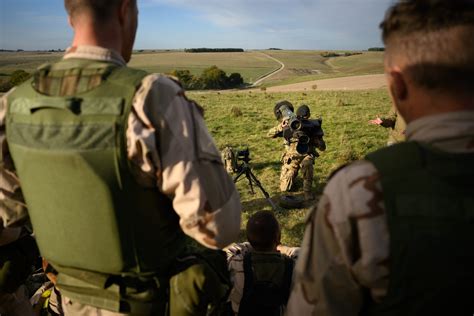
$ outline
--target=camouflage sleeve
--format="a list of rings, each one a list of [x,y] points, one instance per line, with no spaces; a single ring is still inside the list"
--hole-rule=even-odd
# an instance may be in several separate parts
[[[291,247],[283,245],[279,245],[277,249],[281,254],[285,255],[294,260],[296,260],[298,257],[300,251],[300,247]]]
[[[6,128],[7,94],[0,98],[0,239],[1,241],[2,231],[4,236],[8,234],[11,236],[12,230],[8,233],[5,229],[5,227],[19,227],[25,224],[28,219],[28,215],[26,205],[24,201],[20,186],[20,183],[15,171],[14,165],[8,147],[6,136]]]
[[[187,99],[182,88],[170,78],[160,75],[150,75],[145,78],[134,100],[134,111],[129,120],[130,124],[127,133],[129,158],[141,171],[143,185],[153,185],[172,199],[174,209],[180,218],[180,225],[185,233],[207,247],[212,248],[222,248],[236,240],[240,231],[240,222],[241,208],[239,195],[232,180],[223,167],[220,155],[206,126],[202,114],[202,109],[193,102]]]
[[[274,138],[278,137],[282,137],[283,135],[283,128],[281,123],[276,126],[270,129],[267,133],[267,137]]]
[[[228,261],[231,261],[233,257],[240,256],[244,256],[245,254],[253,249],[249,242],[245,242],[241,243],[234,243],[224,249],[226,253]]]
[[[385,296],[388,284],[388,268],[386,264],[388,260],[389,240],[379,176],[373,165],[367,162],[358,162],[339,171],[328,184],[315,212],[313,211],[307,219],[303,242],[295,270],[294,282],[288,306],[288,315],[359,315],[368,294],[372,300],[379,301]]]

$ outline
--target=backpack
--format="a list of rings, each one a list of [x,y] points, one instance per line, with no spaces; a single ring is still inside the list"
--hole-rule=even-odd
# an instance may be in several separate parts
[[[269,253],[249,252],[244,257],[243,266],[244,264],[244,278],[245,276],[243,295],[240,305],[238,316],[244,316],[253,315],[278,316],[282,314],[283,309],[286,305],[289,297],[291,283],[294,264],[292,259],[279,253]]]

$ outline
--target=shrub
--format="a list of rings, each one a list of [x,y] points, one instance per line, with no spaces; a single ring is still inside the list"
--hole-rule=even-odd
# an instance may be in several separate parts
[[[31,74],[28,73],[23,70],[17,70],[12,73],[10,77],[10,83],[14,86],[16,86],[22,83],[27,80],[31,77]]]
[[[0,92],[8,92],[13,86],[9,80],[4,80],[0,81]]]
[[[15,70],[10,76],[9,80],[0,80],[0,92],[7,92],[13,87],[21,84],[27,80],[31,77],[31,74],[23,70]]]
[[[243,85],[244,81],[240,73],[233,73],[229,76],[228,80],[229,86],[232,87],[237,87]]]
[[[193,81],[194,77],[190,72],[189,70],[173,70],[171,73],[171,75],[177,78],[185,88],[188,88],[190,86],[192,81]]]

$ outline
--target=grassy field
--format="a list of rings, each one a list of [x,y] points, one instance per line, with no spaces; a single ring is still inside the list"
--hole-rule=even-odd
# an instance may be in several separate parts
[[[175,69],[179,70],[184,69],[190,70],[192,74],[199,75],[204,69],[215,65],[222,69],[229,75],[230,73],[237,72],[241,74],[245,82],[252,82],[267,73],[279,67],[279,64],[258,52],[228,53],[188,53],[175,51],[173,52],[164,52],[154,53],[134,54],[129,66],[138,68],[153,72],[168,73]]]
[[[368,124],[368,120],[389,110],[390,104],[386,90],[329,92],[317,91],[285,93],[267,93],[246,91],[221,93],[217,92],[195,92],[187,94],[205,108],[207,125],[221,150],[226,144],[240,149],[248,146],[251,152],[253,171],[276,202],[280,195],[279,189],[280,158],[283,150],[282,139],[269,139],[265,137],[267,130],[277,124],[272,111],[275,103],[280,100],[289,100],[296,106],[304,103],[310,106],[313,117],[322,116],[327,148],[315,162],[315,192],[320,194],[330,172],[345,162],[362,157],[368,152],[384,145],[387,137],[385,130]],[[216,65],[228,72],[240,72],[247,81],[252,81],[263,74],[278,67],[277,63],[258,52],[194,54],[173,51],[133,54],[131,66],[155,72],[167,72],[173,69],[190,69],[194,74],[211,65]],[[327,59],[321,57],[320,52],[310,51],[264,51],[286,64],[286,69],[267,83],[272,85],[341,76],[377,73],[382,73],[382,53],[366,53],[360,55]],[[4,78],[18,68],[32,73],[35,68],[46,62],[53,62],[61,57],[62,53],[34,53],[30,52],[12,53],[1,52],[0,57],[0,75]],[[291,245],[299,245],[303,235],[305,214],[311,206],[307,204],[307,208],[282,211],[276,214],[283,226],[282,242]],[[271,208],[259,191],[254,195],[249,194],[246,179],[238,183],[243,205],[243,225],[254,211]],[[238,108],[243,114],[237,117],[232,114],[232,107]],[[299,177],[295,188],[301,190],[302,182]]]
[[[331,171],[347,161],[362,157],[368,152],[379,148],[385,144],[387,135],[385,129],[368,124],[367,121],[377,115],[386,113],[390,107],[390,100],[385,90],[354,92],[323,92],[313,91],[305,93],[220,93],[216,92],[204,93],[188,93],[189,97],[195,100],[205,108],[206,122],[220,149],[228,145],[238,148],[249,147],[252,160],[252,169],[270,195],[276,202],[280,195],[279,189],[280,157],[283,150],[282,139],[274,139],[266,138],[266,132],[277,123],[272,112],[275,103],[281,100],[289,100],[295,105],[306,104],[310,106],[312,117],[322,117],[327,149],[315,162],[315,192],[320,194]],[[276,214],[283,227],[282,242],[291,245],[299,245],[303,235],[305,214],[311,206],[307,204],[306,208],[280,211]],[[243,207],[243,223],[246,223],[249,216],[259,209],[272,209],[257,189],[255,195],[250,195],[246,179],[238,182],[238,188],[241,195]],[[241,109],[242,115],[235,118],[231,111],[233,107]],[[302,182],[299,176],[296,186],[298,195],[302,187]]]
[[[237,72],[243,76],[245,82],[252,83],[260,77],[278,68],[280,64],[265,56],[262,52],[281,60],[285,65],[285,69],[264,82],[264,86],[270,86],[343,76],[379,73],[383,73],[382,58],[383,54],[378,52],[364,52],[363,54],[349,57],[325,58],[321,56],[321,51],[249,51],[241,53],[187,53],[180,51],[152,51],[154,52],[133,53],[130,66],[153,72],[168,73],[174,70],[188,69],[194,74],[200,74],[206,68],[215,65],[228,73]],[[12,72],[19,69],[32,73],[39,66],[44,63],[53,62],[61,58],[63,53],[37,52],[0,52],[0,79],[7,79]]]
[[[35,71],[39,66],[45,63],[50,63],[60,59],[63,53],[37,52],[0,52],[0,76],[8,75],[14,71],[20,69],[31,73]]]
[[[321,56],[322,51],[263,51],[267,54],[281,61],[285,64],[285,69],[264,82],[263,86],[271,86],[296,83],[300,82],[339,77],[356,75],[379,74],[383,73],[383,52],[364,52],[360,55],[355,55],[347,57],[338,57],[326,58]]]

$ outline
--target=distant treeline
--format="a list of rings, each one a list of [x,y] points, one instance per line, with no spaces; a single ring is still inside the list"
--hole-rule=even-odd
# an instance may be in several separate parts
[[[198,76],[191,74],[189,70],[173,70],[170,74],[175,77],[179,79],[184,88],[188,90],[220,89],[224,89],[235,88],[242,86],[244,82],[242,76],[238,73],[233,73],[229,76],[222,70],[216,66],[212,66],[208,68],[203,70],[202,74]]]
[[[359,52],[347,52],[343,53],[329,52],[324,52],[320,54],[320,55],[325,58],[336,57],[347,57],[355,55],[359,55],[363,53]]]
[[[240,48],[190,48],[184,50],[185,52],[194,53],[215,52],[244,52],[244,49]]]
[[[383,47],[371,47],[373,48],[369,48],[368,51],[385,51],[385,48]]]

